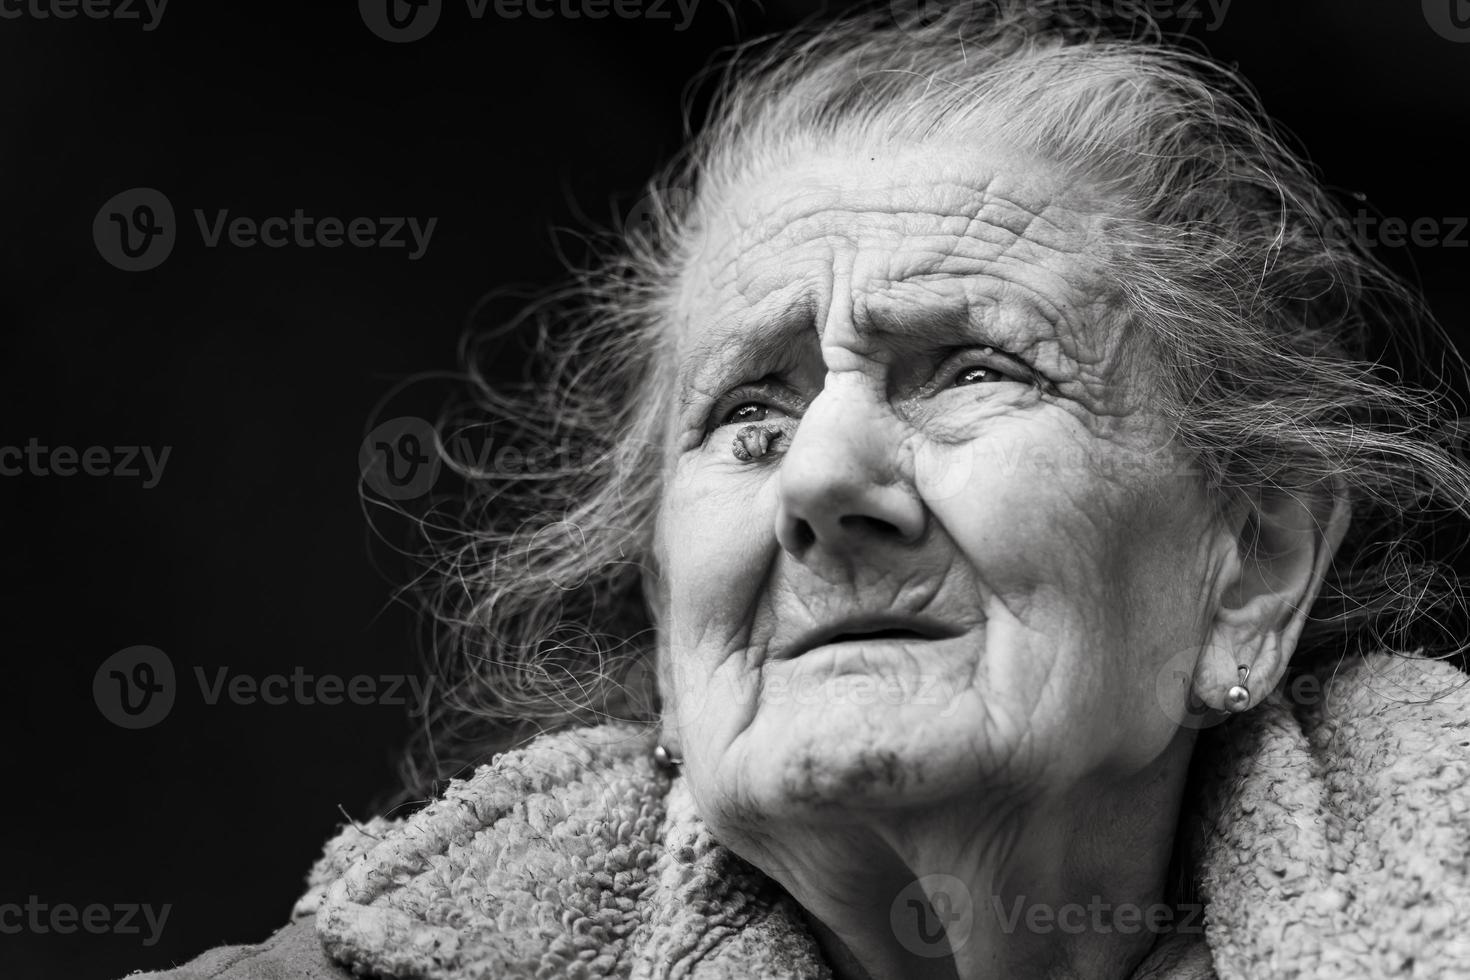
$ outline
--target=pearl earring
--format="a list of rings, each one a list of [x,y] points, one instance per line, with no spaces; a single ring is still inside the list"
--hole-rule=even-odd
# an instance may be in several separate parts
[[[676,769],[683,764],[683,757],[670,750],[660,742],[653,750],[653,759],[656,765],[663,769],[670,770]]]
[[[1250,669],[1248,665],[1239,665],[1239,682],[1228,690],[1226,697],[1226,704],[1229,711],[1238,713],[1244,710],[1248,706],[1250,699],[1250,694],[1248,689],[1245,685]]]

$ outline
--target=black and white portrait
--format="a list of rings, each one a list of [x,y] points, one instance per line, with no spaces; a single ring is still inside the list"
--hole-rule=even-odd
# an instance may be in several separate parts
[[[1470,525],[1470,213],[1462,140],[1470,115],[1470,9],[1460,0],[1384,4],[1234,0],[974,0],[853,4],[730,0],[386,0],[278,10],[118,0],[0,0],[6,114],[5,499],[10,824],[0,885],[0,976],[172,980],[593,980],[1213,980],[1470,978],[1470,710],[1464,548]]]

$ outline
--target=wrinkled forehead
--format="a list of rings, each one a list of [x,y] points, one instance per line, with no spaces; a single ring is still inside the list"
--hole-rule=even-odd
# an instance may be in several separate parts
[[[1117,354],[1116,293],[1109,276],[1110,229],[1116,224],[1102,200],[1058,168],[1031,158],[941,147],[917,147],[898,152],[809,153],[736,183],[717,200],[701,202],[671,309],[680,364],[749,343],[778,342],[771,332],[807,329],[827,339],[829,329],[871,337],[963,319],[983,326],[988,340],[1031,355],[1064,375],[1069,365],[1097,376]]]

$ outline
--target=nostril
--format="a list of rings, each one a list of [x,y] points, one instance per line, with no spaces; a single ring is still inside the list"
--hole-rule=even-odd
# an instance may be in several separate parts
[[[809,547],[815,542],[816,536],[815,530],[809,522],[803,519],[797,519],[792,527],[793,543],[797,550],[803,550]]]
[[[843,530],[851,532],[867,532],[883,536],[897,535],[901,533],[898,527],[889,521],[863,514],[850,514],[839,517],[839,524]]]
[[[920,499],[894,487],[865,483],[861,485],[827,487],[812,480],[787,480],[788,471],[783,469],[776,523],[776,536],[782,547],[794,557],[800,557],[809,549],[848,551],[865,547],[915,544],[923,537],[926,525],[924,505]]]

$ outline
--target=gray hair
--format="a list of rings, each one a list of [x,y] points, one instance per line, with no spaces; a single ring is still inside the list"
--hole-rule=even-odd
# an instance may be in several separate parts
[[[647,221],[606,236],[606,258],[465,350],[471,393],[440,420],[443,433],[492,421],[526,444],[574,443],[584,454],[576,463],[528,474],[488,474],[445,451],[473,491],[460,513],[434,515],[426,602],[436,627],[429,663],[440,695],[410,753],[404,777],[420,791],[524,735],[612,715],[654,721],[657,703],[647,693],[653,634],[641,591],[660,491],[658,449],[674,393],[668,310],[673,287],[697,257],[698,236],[735,182],[812,148],[857,148],[869,141],[984,140],[1031,152],[1091,182],[1118,218],[1114,281],[1129,334],[1147,342],[1166,379],[1158,401],[1219,500],[1258,500],[1265,492],[1318,493],[1325,486],[1349,494],[1352,524],[1297,647],[1301,663],[1382,646],[1452,651],[1435,626],[1465,608],[1455,573],[1427,556],[1425,544],[1442,518],[1470,519],[1470,470],[1459,450],[1458,415],[1442,381],[1410,386],[1369,353],[1377,337],[1420,366],[1437,359],[1463,378],[1463,363],[1416,295],[1341,229],[1347,214],[1279,135],[1237,74],[1162,38],[1145,16],[1110,25],[1068,0],[959,3],[932,20],[875,11],[739,47],[716,75],[709,120],[647,190]],[[533,335],[539,376],[524,385],[497,388],[480,372],[478,350],[508,330]]]

